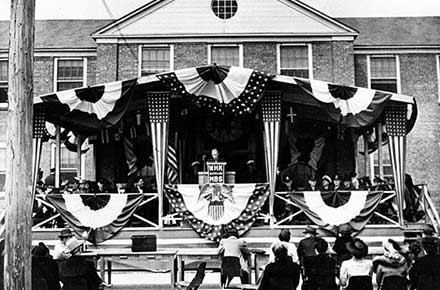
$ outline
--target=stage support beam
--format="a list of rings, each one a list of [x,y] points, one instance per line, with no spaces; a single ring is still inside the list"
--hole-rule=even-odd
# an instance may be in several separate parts
[[[8,92],[8,104],[6,148],[6,187],[5,249],[4,278],[4,289],[11,290],[32,289],[31,274],[32,212],[31,207],[33,195],[32,190],[32,161],[32,141],[33,109],[33,73],[35,17],[35,0],[11,0],[11,16],[9,34],[10,38],[9,45]]]
[[[275,194],[276,178],[278,162],[280,128],[281,120],[281,92],[267,92],[263,94],[262,107],[262,113],[264,125],[264,138],[266,169],[267,180],[268,180],[270,187],[269,206],[270,224],[272,228],[275,224],[274,206]]]
[[[382,122],[379,122],[377,125],[377,132],[378,154],[378,160],[379,176],[382,180],[384,178],[383,165],[383,152],[382,145],[383,141],[382,137],[383,131],[383,126]]]
[[[60,188],[61,180],[60,182],[61,175],[60,177],[61,157],[61,130],[59,125],[56,125],[56,138],[55,143],[56,141],[55,148],[55,186],[56,188]]]
[[[387,134],[388,134],[390,155],[393,171],[397,201],[399,223],[403,228],[404,224],[404,215],[403,217],[404,203],[405,177],[405,166],[406,144],[406,125],[407,107],[403,105],[388,105],[385,110],[385,119]]]

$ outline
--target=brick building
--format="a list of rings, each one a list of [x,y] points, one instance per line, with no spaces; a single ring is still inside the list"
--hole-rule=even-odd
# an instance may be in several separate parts
[[[440,31],[440,17],[352,18],[332,18],[298,1],[292,0],[261,0],[257,7],[252,0],[224,1],[187,0],[153,1],[115,21],[105,20],[42,20],[36,22],[35,79],[35,96],[54,91],[136,77],[153,73],[204,65],[211,63],[240,66],[279,74],[292,75],[349,85],[368,87],[414,96],[418,102],[419,114],[415,128],[408,136],[407,172],[411,174],[417,183],[427,183],[432,192],[440,194],[440,181],[437,177],[440,173],[440,130],[438,125],[440,117],[439,99],[440,89],[440,34],[432,32]],[[6,109],[8,22],[0,21],[0,100],[2,104],[0,114],[0,186],[4,185]],[[76,154],[62,149],[62,172],[74,174],[76,170]],[[86,178],[95,179],[95,152],[90,144],[90,150],[84,155]],[[52,144],[44,147],[42,166],[46,174],[54,164]],[[389,161],[385,154],[384,173],[391,176]],[[357,170],[361,175],[365,174],[362,164],[358,162]],[[375,156],[370,159],[376,164]]]

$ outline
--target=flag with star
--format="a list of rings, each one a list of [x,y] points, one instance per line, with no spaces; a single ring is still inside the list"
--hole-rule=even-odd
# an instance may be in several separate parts
[[[205,184],[200,190],[198,185],[188,184],[180,184],[178,185],[165,185],[165,193],[175,211],[183,217],[194,229],[199,235],[209,240],[218,241],[226,229],[233,228],[237,230],[239,235],[243,235],[252,226],[256,219],[269,194],[269,184],[237,184],[233,185],[221,184]]]
[[[212,112],[221,114],[230,113],[237,115],[242,115],[251,112],[261,98],[269,82],[273,77],[273,75],[249,69],[235,67],[219,66],[213,65],[195,68],[190,68],[157,75],[160,80],[170,88],[173,93],[183,95],[190,95],[194,103],[198,106],[207,109]]]

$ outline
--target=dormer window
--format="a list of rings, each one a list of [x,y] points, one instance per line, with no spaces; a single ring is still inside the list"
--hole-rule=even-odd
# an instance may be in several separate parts
[[[232,18],[236,13],[238,9],[238,5],[236,0],[213,0],[211,6],[212,10],[217,17],[224,20]]]

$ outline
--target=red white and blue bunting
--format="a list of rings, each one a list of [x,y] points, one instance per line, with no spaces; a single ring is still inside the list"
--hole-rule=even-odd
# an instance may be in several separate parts
[[[165,191],[166,195],[175,211],[181,215],[194,229],[201,236],[211,240],[218,241],[226,228],[235,228],[239,235],[243,235],[254,223],[258,214],[265,202],[269,194],[269,188],[268,184],[237,184],[233,185],[219,184],[206,184],[200,189],[198,185],[192,184],[180,184],[178,185],[165,185]]]
[[[316,224],[330,230],[337,226],[348,224],[357,231],[362,229],[368,221],[382,198],[383,192],[353,191],[322,192],[316,191],[307,191],[305,192],[294,192],[289,194],[292,201],[296,205]]]
[[[70,226],[74,231],[81,235],[85,232],[89,233],[88,240],[95,244],[100,243],[111,238],[124,227],[139,205],[143,198],[143,194],[100,194],[96,195],[92,194],[53,194],[47,195],[47,199],[56,209],[61,216]]]
[[[128,109],[139,110],[139,104],[147,105],[144,100],[147,92],[170,91],[174,94],[190,97],[195,104],[215,113],[242,115],[251,112],[261,99],[268,86],[271,90],[283,92],[283,101],[311,106],[320,107],[328,122],[336,123],[349,127],[362,127],[370,125],[382,114],[384,108],[389,101],[408,105],[408,133],[413,127],[417,113],[417,107],[414,99],[407,96],[357,87],[352,87],[313,80],[284,76],[276,76],[251,69],[212,65],[201,67],[184,69],[130,80],[114,82],[88,87],[58,92],[37,97],[34,104],[46,114],[46,120],[84,135],[94,134],[98,131],[111,127],[118,123]]]
[[[191,95],[194,103],[215,113],[231,113],[239,115],[251,112],[257,103],[261,98],[266,87],[273,75],[249,69],[236,67],[227,67],[213,65],[204,67],[184,69],[169,73],[159,74],[157,77],[164,83],[169,86],[172,92],[183,95]]]

